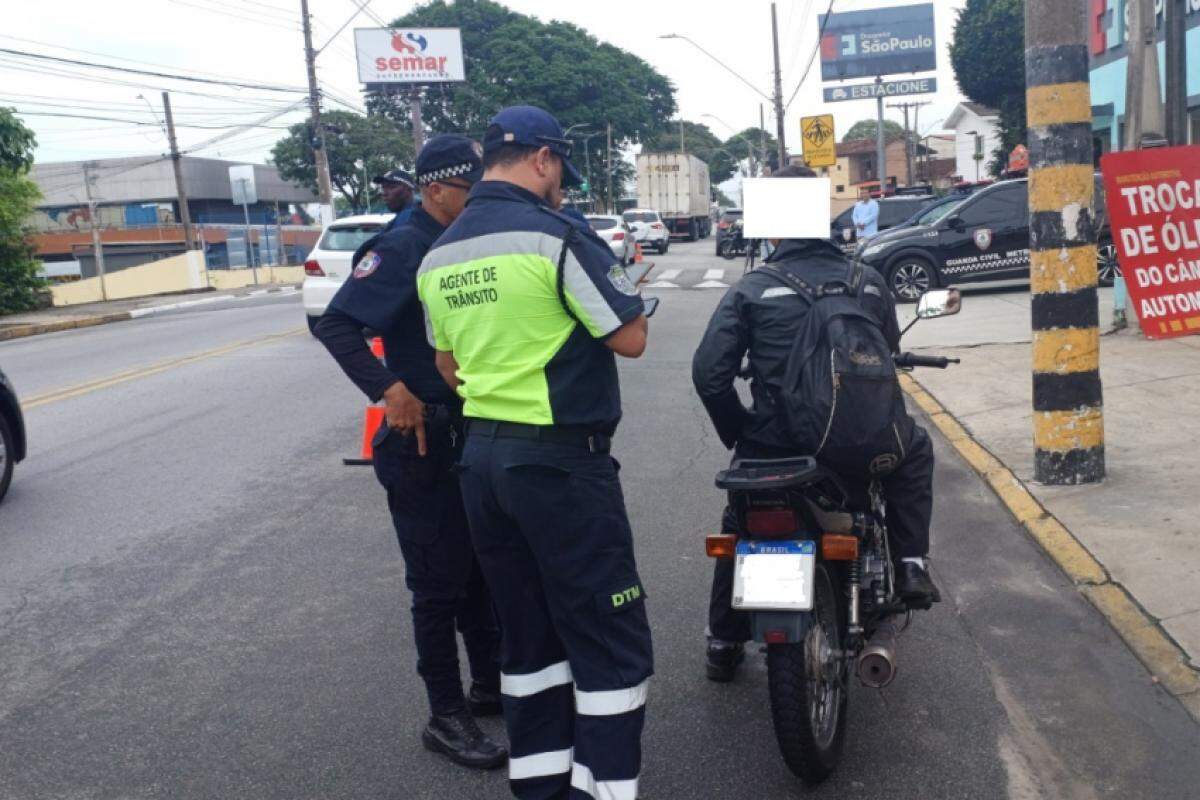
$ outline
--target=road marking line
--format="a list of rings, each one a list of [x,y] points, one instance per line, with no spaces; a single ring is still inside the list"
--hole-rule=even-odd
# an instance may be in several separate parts
[[[643,288],[654,289],[672,288],[676,289],[680,288],[678,285],[669,281],[656,281],[656,282],[645,284]]]
[[[239,341],[221,347],[184,357],[157,363],[147,367],[136,368],[104,378],[34,396],[21,405],[27,411],[41,406],[84,395],[95,391],[164,372],[178,367],[227,354],[258,345],[276,341],[303,333],[304,328],[283,333]]]
[[[923,387],[909,375],[901,375],[900,380],[903,389],[923,411],[976,473],[985,480],[1025,531],[1052,559],[1108,622],[1157,681],[1182,704],[1191,716],[1200,722],[1200,673],[1190,667],[1187,653],[1173,640],[1156,619],[1143,610],[1124,587],[1112,581],[1103,566],[1072,533],[1039,502],[1010,469],[978,443],[964,427]]]
[[[678,277],[682,273],[682,269],[667,269],[656,276],[657,280],[666,281],[671,281]]]
[[[729,285],[718,280],[706,280],[697,284],[696,284],[694,288],[706,289],[709,288],[729,288]]]
[[[709,269],[704,273],[703,280],[708,281],[720,281],[724,275],[724,269]]]

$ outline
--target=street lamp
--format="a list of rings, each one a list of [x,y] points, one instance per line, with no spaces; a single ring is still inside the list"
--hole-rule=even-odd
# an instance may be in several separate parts
[[[588,128],[592,124],[584,122],[569,126],[564,132],[564,138],[568,138],[573,130],[580,128]]]
[[[588,147],[588,142],[592,138],[603,134],[596,132],[592,132],[579,137],[583,140],[583,144],[585,159],[585,173],[587,177],[588,187],[588,198],[589,210],[595,214],[594,197],[592,190],[592,175],[590,167],[590,151]],[[588,124],[572,126],[567,130],[566,135],[569,135],[570,131],[577,127],[584,127]]]
[[[680,34],[671,33],[661,35],[657,38],[664,39],[680,39],[686,41],[718,64],[724,69],[736,77],[755,92],[769,102],[774,102],[773,98],[770,97],[761,91],[748,80],[731,68],[724,62],[705,49],[688,37]]]
[[[752,141],[742,133],[737,132],[733,127],[717,116],[712,114],[704,113],[700,117],[706,117],[716,120],[726,127],[733,135],[730,140],[740,138],[746,142],[748,150],[748,156],[751,163],[751,173],[753,177],[755,162],[757,159],[755,150]],[[766,154],[763,152],[761,161],[766,162]]]

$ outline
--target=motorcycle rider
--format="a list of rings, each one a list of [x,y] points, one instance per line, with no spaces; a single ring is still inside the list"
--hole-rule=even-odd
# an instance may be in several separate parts
[[[760,269],[747,273],[728,291],[714,313],[693,359],[693,382],[722,442],[734,451],[734,458],[783,458],[803,455],[784,445],[788,438],[772,397],[781,391],[783,376],[792,345],[804,322],[809,303],[788,286]],[[886,502],[889,545],[895,562],[898,595],[912,608],[927,608],[941,597],[927,569],[934,460],[932,445],[924,429],[914,424],[901,463],[881,482]],[[715,563],[709,610],[707,676],[720,683],[732,680],[750,634],[748,614],[731,609],[734,561],[720,558]],[[791,271],[813,286],[844,280],[850,267],[847,258],[833,242],[823,239],[770,240],[775,249],[766,262],[778,269]],[[899,352],[900,332],[895,303],[882,276],[867,267],[859,302],[877,322],[893,352]],[[751,367],[751,409],[746,409],[733,386],[747,354]],[[816,177],[808,167],[792,165],[773,173],[772,178]],[[727,506],[722,521],[722,532],[737,533],[735,513]]]

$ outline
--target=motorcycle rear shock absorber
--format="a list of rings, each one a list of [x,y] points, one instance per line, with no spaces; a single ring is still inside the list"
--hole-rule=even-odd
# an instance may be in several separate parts
[[[860,601],[862,566],[862,555],[850,562],[848,570],[849,598],[848,632],[853,637],[859,636],[863,631],[860,618]]]

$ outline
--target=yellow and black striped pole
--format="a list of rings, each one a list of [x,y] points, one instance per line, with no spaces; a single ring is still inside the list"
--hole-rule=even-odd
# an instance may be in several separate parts
[[[1094,179],[1086,17],[1087,0],[1026,0],[1026,66],[1028,130],[1030,162],[1029,189],[1033,348],[1034,474],[1037,481],[1055,486],[1102,481],[1105,473],[1104,434],[1099,356],[1096,229],[1093,211]]]

